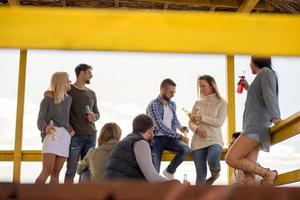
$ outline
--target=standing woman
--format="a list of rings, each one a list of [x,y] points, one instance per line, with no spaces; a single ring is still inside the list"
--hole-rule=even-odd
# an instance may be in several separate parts
[[[200,99],[196,101],[193,107],[192,112],[189,123],[189,128],[194,132],[193,137],[191,143],[191,149],[194,162],[196,169],[197,176],[196,181],[197,184],[202,183],[213,184],[215,180],[219,177],[220,173],[220,157],[222,152],[223,146],[223,140],[222,135],[221,128],[227,116],[227,104],[225,100],[221,97],[217,87],[216,82],[212,76],[208,75],[198,76],[197,82],[198,90],[198,97],[200,95]],[[211,173],[211,177],[206,180],[207,172],[207,162]]]
[[[48,177],[51,176],[50,183],[59,183],[59,174],[67,157],[69,153],[70,138],[75,134],[69,123],[69,116],[72,99],[71,97],[67,95],[67,91],[70,90],[70,84],[69,75],[65,72],[57,72],[52,75],[51,82],[51,86],[50,91],[54,92],[52,97],[45,96],[43,100],[41,101],[37,124],[39,129],[41,133],[43,145],[42,149],[43,161],[42,160],[43,166],[42,171],[34,183],[45,183]]]
[[[243,82],[244,86],[248,91],[243,118],[243,130],[240,136],[231,147],[228,152],[225,159],[228,165],[234,168],[244,171],[245,175],[245,184],[255,184],[254,174],[259,175],[263,177],[263,182],[266,184],[273,184],[277,176],[277,171],[262,167],[257,164],[258,153],[260,149],[264,151],[268,152],[270,147],[270,127],[272,123],[277,124],[280,120],[280,113],[278,101],[278,79],[275,72],[272,68],[271,59],[270,57],[263,58],[257,57],[251,57],[251,61],[250,65],[252,73],[257,75],[256,76],[250,87],[246,81]]]

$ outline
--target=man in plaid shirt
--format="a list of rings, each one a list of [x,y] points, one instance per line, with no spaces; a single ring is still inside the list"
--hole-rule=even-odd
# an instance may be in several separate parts
[[[171,101],[171,99],[174,95],[176,90],[176,83],[170,79],[166,79],[162,81],[160,88],[160,95],[155,99],[151,101],[147,108],[147,114],[153,119],[154,123],[154,136],[152,142],[152,150],[153,164],[159,174],[161,158],[163,150],[167,150],[169,151],[176,152],[176,156],[174,158],[163,172],[166,178],[170,179],[174,179],[174,174],[177,168],[185,159],[189,153],[190,149],[187,145],[189,141],[188,138],[176,132],[178,128],[182,133],[186,131],[188,127],[181,126],[176,114],[176,105],[174,101]]]

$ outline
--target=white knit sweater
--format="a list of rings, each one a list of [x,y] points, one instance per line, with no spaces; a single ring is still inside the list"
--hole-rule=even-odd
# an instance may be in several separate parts
[[[191,143],[191,151],[207,147],[214,144],[219,144],[222,148],[224,144],[222,135],[221,128],[227,116],[227,104],[225,100],[219,99],[215,93],[205,96],[201,99],[195,102],[192,110],[192,114],[201,116],[202,120],[194,124],[190,119],[189,124],[189,128],[194,132]],[[195,133],[197,127],[201,127],[205,129],[207,133],[207,137],[205,138],[200,137],[199,135]]]

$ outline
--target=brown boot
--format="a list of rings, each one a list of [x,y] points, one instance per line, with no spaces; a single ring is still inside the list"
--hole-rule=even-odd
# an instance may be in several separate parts
[[[220,171],[211,171],[211,176],[206,180],[206,184],[212,185],[215,181],[220,175]]]

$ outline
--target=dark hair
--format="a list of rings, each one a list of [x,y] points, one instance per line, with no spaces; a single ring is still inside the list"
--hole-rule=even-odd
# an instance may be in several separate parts
[[[112,123],[106,123],[102,128],[100,132],[100,134],[98,140],[98,146],[99,146],[112,139],[115,139],[119,141],[121,136],[122,132],[119,126],[115,123],[111,122]]]
[[[276,93],[278,96],[278,78],[275,71],[273,70],[272,65],[271,57],[257,57],[251,56],[251,62],[256,65],[260,69],[265,67],[268,68],[273,71],[276,77]]]
[[[236,139],[240,136],[241,132],[235,132],[232,134],[232,138]]]
[[[82,70],[83,71],[85,72],[89,69],[93,70],[91,69],[93,68],[89,65],[81,63],[81,65],[80,63],[77,67],[76,65],[75,72],[77,78]]]
[[[144,133],[148,130],[154,126],[153,121],[148,115],[144,114],[139,114],[141,115],[136,116],[133,121],[132,125],[133,129],[133,132]]]
[[[176,83],[172,80],[169,78],[164,79],[161,83],[160,88],[166,88],[170,85],[176,87]]]

